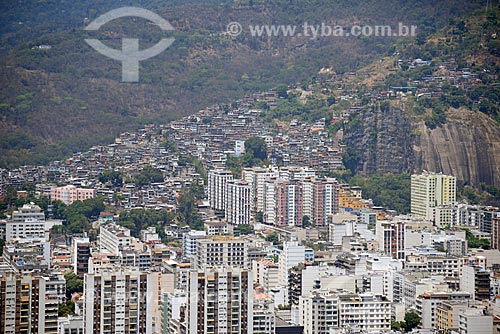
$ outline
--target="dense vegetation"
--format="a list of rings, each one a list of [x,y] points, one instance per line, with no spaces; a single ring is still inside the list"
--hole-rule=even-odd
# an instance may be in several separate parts
[[[404,174],[396,175],[390,174],[383,175],[376,175],[369,177],[364,177],[360,175],[354,176],[348,181],[352,185],[360,186],[363,192],[363,198],[371,198],[375,206],[381,206],[385,208],[395,210],[400,214],[409,213],[410,207],[410,174]]]
[[[472,232],[467,229],[465,230],[466,234],[466,238],[468,247],[473,248],[491,249],[490,248],[490,240],[488,239],[482,239],[475,236]]]
[[[448,62],[452,59],[457,63],[449,63],[453,67],[476,74],[482,83],[471,89],[452,84],[430,86],[435,90],[443,93],[442,97],[429,99],[425,98],[420,100],[414,110],[416,114],[424,114],[425,110],[430,110],[431,114],[426,116],[425,120],[428,127],[432,128],[439,126],[445,122],[445,111],[450,107],[455,108],[464,107],[485,113],[500,123],[500,88],[497,83],[500,70],[500,42],[497,37],[500,33],[500,10],[497,6],[486,11],[483,9],[463,18],[451,19],[446,27],[436,32],[434,36],[427,40],[420,35],[415,44],[400,46],[402,59],[421,59],[434,61],[429,65],[419,66],[412,68],[405,63],[401,64],[401,70],[389,75],[386,81],[386,87],[397,86],[411,86],[412,81],[421,79],[426,76],[439,75],[440,71],[435,62]]]

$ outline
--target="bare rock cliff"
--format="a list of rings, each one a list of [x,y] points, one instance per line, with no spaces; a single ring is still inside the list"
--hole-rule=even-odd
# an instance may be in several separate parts
[[[383,111],[377,108],[362,112],[360,119],[352,126],[347,126],[344,136],[344,142],[359,154],[359,160],[357,170],[365,175],[408,172],[418,172],[425,170],[455,175],[457,179],[471,185],[478,185],[483,182],[500,186],[500,126],[492,119],[484,114],[464,109],[451,109],[447,114],[446,124],[434,129],[429,129],[423,121],[414,121],[407,112],[397,108],[391,107]]]
[[[416,124],[419,134],[414,143],[415,160],[415,170],[425,170],[442,172],[446,174],[456,175],[457,179],[473,185],[478,185],[482,182],[489,184],[500,185],[500,126],[492,119],[480,112],[475,112],[465,109],[451,109],[447,114],[447,122],[441,127],[429,130],[422,121]]]

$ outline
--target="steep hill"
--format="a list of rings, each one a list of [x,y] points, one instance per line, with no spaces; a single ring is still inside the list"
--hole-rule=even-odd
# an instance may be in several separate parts
[[[464,2],[451,0],[441,1],[331,1],[327,0],[221,1],[204,0],[172,1],[149,0],[145,1],[98,0],[86,1],[51,0],[26,0],[1,3],[0,92],[0,167],[46,162],[98,143],[108,142],[119,132],[133,129],[149,122],[162,122],[191,113],[214,102],[230,101],[247,93],[263,90],[281,83],[295,83],[311,78],[321,67],[330,66],[338,72],[353,70],[392,51],[393,38],[311,38],[303,36],[287,37],[251,37],[247,29],[240,36],[233,38],[224,34],[226,25],[233,20],[244,26],[266,24],[341,24],[347,27],[357,24],[417,24],[420,36],[427,36],[454,19],[482,6],[483,1]],[[159,29],[140,19],[121,19],[107,25],[99,32],[89,33],[82,30],[88,23],[105,12],[126,5],[134,5],[153,10],[170,21],[176,30],[172,34],[176,39],[172,47],[153,59],[141,62],[140,82],[136,84],[120,82],[121,63],[102,56],[85,44],[84,39],[90,36],[101,39],[107,44],[118,46],[123,36],[141,38],[143,48],[156,43],[162,35]],[[409,39],[401,39],[400,43],[407,44]]]
[[[418,172],[424,170],[439,172],[456,176],[459,181],[478,187],[483,184],[500,186],[500,125],[487,115],[466,108],[450,109],[446,112],[446,122],[439,127],[431,128],[425,124],[425,121],[416,119],[406,111],[396,107],[391,107],[383,111],[378,108],[373,108],[362,113],[360,119],[355,124],[346,126],[344,141],[349,146],[351,154],[357,155],[357,166],[355,170],[367,175],[391,173]]]
[[[450,21],[450,25],[425,40],[418,41],[415,45],[401,47],[399,56],[368,66],[358,73],[377,71],[376,80],[363,79],[362,83],[373,89],[399,95],[363,107],[354,123],[350,122],[345,126],[344,137],[353,170],[367,175],[374,174],[410,172],[426,170],[455,175],[461,182],[479,187],[483,185],[500,186],[500,96],[499,82],[500,66],[500,11],[498,7],[487,11],[483,10],[463,19]]]

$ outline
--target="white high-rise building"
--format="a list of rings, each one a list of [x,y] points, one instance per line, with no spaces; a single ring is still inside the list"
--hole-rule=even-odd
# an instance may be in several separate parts
[[[485,315],[482,309],[469,308],[459,315],[459,334],[478,334],[493,333],[493,319],[491,315]]]
[[[203,239],[207,238],[207,233],[204,231],[191,230],[183,235],[183,243],[182,247],[183,253],[183,258],[187,260],[191,259],[195,254],[196,256],[197,248],[197,243],[196,243],[198,239]]]
[[[71,255],[72,259],[71,259],[73,267],[73,271],[78,277],[83,278],[88,271],[88,261],[91,256],[91,245],[89,237],[72,237]]]
[[[225,217],[228,222],[235,225],[244,224],[251,224],[251,187],[247,182],[239,180],[232,180],[227,182],[225,198]]]
[[[41,239],[45,240],[45,222],[31,218],[28,218],[23,221],[6,221],[6,242],[12,242],[16,240],[31,239],[35,239],[39,240]]]
[[[286,286],[288,282],[288,270],[297,265],[306,261],[306,250],[305,246],[299,245],[297,241],[288,241],[283,243],[283,249],[280,254],[278,259],[279,281],[280,286]]]
[[[10,220],[17,222],[22,222],[28,219],[41,221],[45,221],[45,215],[43,211],[39,206],[34,204],[35,203],[32,203],[28,204],[24,204],[23,206],[12,212],[12,219]]]
[[[268,224],[272,225],[276,225],[276,218],[277,213],[276,208],[277,201],[276,194],[275,180],[271,179],[264,183],[264,202],[263,217],[263,221]]]
[[[391,314],[391,302],[384,297],[367,294],[343,293],[337,294],[327,290],[323,291],[317,290],[310,294],[299,297],[299,323],[304,326],[304,334],[328,334],[332,329],[345,328],[366,332],[380,332],[390,330]]]
[[[379,221],[376,225],[376,237],[379,244],[379,248],[384,254],[389,255],[396,259],[405,259],[405,246],[406,226],[404,222],[389,222]]]
[[[227,188],[227,182],[233,179],[233,176],[231,172],[227,170],[213,170],[208,173],[208,198],[211,208],[218,210],[225,210],[225,199]]]
[[[234,267],[249,268],[248,251],[248,245],[247,240],[233,237],[216,236],[203,239],[197,239],[197,251],[195,264],[197,269],[201,269],[209,267],[228,265]]]
[[[279,286],[279,271],[278,264],[271,260],[266,259],[262,259],[258,261],[254,260],[252,266],[254,277],[254,283],[261,286],[265,292],[263,293],[268,293],[270,290]]]
[[[136,269],[126,269],[119,267],[106,267],[96,268],[90,267],[89,273],[84,276],[84,313],[85,333],[117,334],[134,333],[153,334],[160,325],[160,320],[158,315],[160,299],[158,295],[161,291],[159,287],[158,273],[143,272]]]
[[[12,242],[16,240],[31,239],[45,240],[46,236],[45,231],[45,216],[43,210],[37,205],[32,203],[24,205],[12,213],[12,219],[7,221],[5,227],[5,240],[8,242]]]
[[[29,274],[17,274],[9,272],[5,272],[0,275],[0,332],[7,334],[29,333],[38,334],[58,334],[58,304],[64,302],[65,294],[66,282],[63,277]]]
[[[251,187],[252,209],[256,212],[264,212],[265,208],[265,184],[270,178],[277,177],[278,173],[277,170],[272,170],[267,168],[257,167],[247,168],[243,169],[242,174],[242,179],[249,183]]]
[[[112,223],[108,224],[102,225],[101,224],[100,229],[99,237],[100,249],[101,252],[105,251],[116,254],[120,254],[123,249],[129,247],[131,243],[132,238],[130,234],[130,230],[128,228]]]
[[[182,324],[185,320],[188,297],[184,290],[165,293],[162,295],[161,310],[161,333],[176,334],[180,332]]]
[[[245,141],[241,140],[236,140],[235,143],[235,149],[234,147],[235,154],[233,154],[237,157],[238,157],[245,153]]]
[[[275,334],[275,323],[274,304],[272,300],[266,298],[266,299],[254,299],[253,320],[253,332],[261,334]]]
[[[470,299],[470,293],[466,292],[459,291],[457,292],[427,292],[423,294],[419,295],[416,301],[416,313],[422,318],[420,327],[424,329],[433,329],[437,327],[437,307],[442,301],[455,300],[466,300]]]
[[[235,267],[226,267],[208,268],[204,270],[196,271],[194,270],[189,273],[188,296],[187,315],[186,322],[188,334],[197,334],[201,333],[212,334],[253,334],[253,299],[252,272],[248,270]]]
[[[276,192],[276,226],[300,226],[302,222],[302,198],[301,183],[279,179],[275,182]]]
[[[339,308],[339,326],[343,328],[351,327],[351,328],[369,332],[378,332],[389,331],[391,328],[391,315],[392,311],[391,306],[391,302],[382,296],[375,296],[371,294],[349,294],[339,294],[339,299],[340,303]]]
[[[329,333],[330,329],[339,327],[339,298],[335,293],[328,291],[316,291],[309,295],[299,297],[299,324],[304,326],[304,334],[325,334]]]
[[[440,174],[424,172],[423,174],[415,174],[411,176],[411,213],[413,217],[419,219],[434,220],[435,208],[440,206],[453,205],[456,201],[456,177]]]

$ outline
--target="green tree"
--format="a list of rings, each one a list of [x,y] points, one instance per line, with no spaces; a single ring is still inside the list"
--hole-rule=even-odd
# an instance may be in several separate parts
[[[164,180],[163,174],[161,170],[150,166],[147,166],[143,168],[143,169],[140,173],[135,176],[134,181],[137,187],[141,188],[142,187],[149,185],[153,183],[163,182]]]
[[[63,215],[65,220],[65,225],[68,229],[68,233],[80,233],[88,231],[91,228],[90,221],[91,218],[97,218],[100,213],[105,210],[105,206],[103,200],[103,198],[99,196],[99,197],[83,200],[85,201],[75,201],[70,206],[65,207]]]
[[[75,313],[75,305],[71,300],[67,300],[66,303],[62,303],[58,305],[58,316],[61,317],[65,317],[69,315],[74,315]]]
[[[108,182],[114,187],[121,187],[123,184],[123,178],[121,173],[117,171],[111,170],[106,170],[101,173],[98,178],[101,183],[108,183]]]
[[[267,146],[264,139],[259,137],[252,137],[245,141],[244,145],[245,147],[245,155],[248,155],[250,159],[257,159],[261,161],[266,160],[267,158]]]
[[[64,202],[57,200],[56,200],[52,202],[52,217],[55,219],[64,219],[65,217],[65,210],[67,206]]]
[[[288,96],[287,89],[288,91],[288,85],[284,84],[281,84],[277,86],[277,91],[278,97],[286,99]]]
[[[412,311],[405,314],[404,323],[404,327],[406,332],[410,332],[420,324],[421,320],[420,316],[415,312]]]
[[[272,232],[266,236],[266,241],[271,242],[275,245],[276,245],[280,244],[279,237],[277,233],[276,232]]]
[[[136,237],[139,237],[140,231],[150,226],[155,226],[159,232],[160,237],[162,235],[163,227],[170,224],[175,221],[175,215],[171,212],[164,210],[159,211],[152,209],[134,209],[136,210],[122,211],[120,214],[118,223],[121,225],[126,227],[131,230],[131,234]]]
[[[482,239],[475,236],[470,230],[466,229],[465,230],[466,234],[466,238],[468,247],[473,248],[491,249],[490,248],[490,240],[488,239]]]
[[[383,175],[376,175],[369,177],[364,177],[360,175],[353,177],[349,180],[349,185],[360,186],[363,192],[363,196],[366,198],[371,198],[376,206],[382,206],[396,211],[403,214],[409,212],[410,202],[410,174],[394,174],[388,173]]]
[[[391,321],[391,329],[396,331],[400,331],[404,330],[404,321],[400,322],[396,321]]]
[[[192,229],[201,230],[203,229],[203,223],[199,215],[197,210],[196,199],[192,192],[188,189],[183,189],[178,199],[178,204],[179,220],[183,223],[187,225]]]
[[[71,271],[67,271],[64,275],[64,277],[66,281],[66,296],[68,300],[70,300],[73,293],[78,292],[83,292],[83,280],[77,277],[75,273]]]
[[[305,228],[311,225],[310,218],[308,215],[304,215],[302,218],[302,227]]]
[[[238,230],[240,235],[245,235],[252,234],[254,231],[254,229],[252,225],[246,224],[239,224],[241,225],[237,225],[237,230]]]

